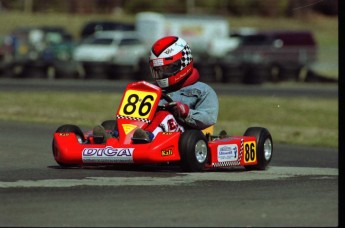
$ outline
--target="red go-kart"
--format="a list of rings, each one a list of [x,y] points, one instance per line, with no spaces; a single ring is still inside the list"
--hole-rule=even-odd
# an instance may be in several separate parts
[[[184,171],[198,172],[216,167],[227,167],[242,166],[249,170],[264,170],[271,160],[273,152],[273,143],[271,135],[266,128],[256,127],[247,128],[243,136],[220,136],[194,129],[187,129],[182,132],[159,132],[152,141],[141,140],[133,138],[133,134],[136,128],[146,129],[151,124],[157,124],[154,120],[158,112],[169,112],[159,105],[161,98],[170,102],[171,98],[162,93],[161,88],[145,81],[141,81],[128,84],[123,96],[117,112],[116,119],[104,121],[102,125],[110,133],[116,131],[117,135],[108,139],[102,143],[96,143],[91,130],[84,132],[77,126],[68,124],[60,126],[54,134],[52,146],[54,158],[58,164],[64,167],[90,165],[112,165],[128,163],[140,164],[179,163]]]

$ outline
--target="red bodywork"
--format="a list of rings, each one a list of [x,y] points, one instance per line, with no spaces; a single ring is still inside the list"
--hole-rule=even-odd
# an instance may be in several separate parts
[[[160,124],[153,121],[155,116],[158,105],[162,92],[160,88],[152,84],[142,81],[129,84],[122,98],[117,114],[117,121],[119,136],[116,138],[109,138],[105,144],[94,144],[91,132],[84,132],[85,139],[88,139],[88,143],[80,143],[74,133],[54,133],[53,147],[55,160],[60,164],[73,165],[94,164],[103,165],[108,164],[131,163],[143,164],[164,163],[180,160],[179,144],[180,132],[162,132],[158,133],[152,142],[141,144],[133,144],[132,137],[135,129],[139,127],[145,129],[151,124]],[[234,136],[222,139],[216,138],[208,141],[209,159],[205,168],[257,165],[256,146],[256,138],[251,136]]]

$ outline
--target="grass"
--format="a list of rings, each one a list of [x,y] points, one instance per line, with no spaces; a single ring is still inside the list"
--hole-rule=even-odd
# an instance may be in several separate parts
[[[242,135],[247,128],[253,126],[261,126],[269,129],[273,137],[275,143],[281,143],[312,146],[329,147],[338,148],[338,103],[337,99],[314,98],[289,98],[267,97],[239,97],[219,96],[220,110],[218,121],[215,127],[215,134],[224,128],[227,131],[232,135]],[[104,120],[114,118],[121,96],[120,94],[108,93],[43,92],[39,93],[26,92],[0,92],[0,120],[9,121],[28,122],[42,124],[50,124],[58,126],[68,123],[76,124],[85,128],[91,128]]]
[[[275,141],[279,143],[297,144],[302,145],[338,147],[338,105],[337,100],[302,98],[289,98],[267,97],[254,97],[250,98],[238,97],[234,98],[224,97],[220,97],[220,117],[218,125],[226,129],[234,129],[232,133],[239,134],[243,134],[245,129],[250,126],[262,126],[268,128],[273,136]]]

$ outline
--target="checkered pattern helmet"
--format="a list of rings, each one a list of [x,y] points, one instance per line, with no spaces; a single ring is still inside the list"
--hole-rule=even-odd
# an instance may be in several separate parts
[[[189,47],[186,41],[178,37],[174,36],[168,36],[158,40],[154,43],[152,47],[149,61],[150,65],[151,72],[153,77],[161,88],[167,88],[176,84],[187,78],[191,74],[193,67],[193,58]]]

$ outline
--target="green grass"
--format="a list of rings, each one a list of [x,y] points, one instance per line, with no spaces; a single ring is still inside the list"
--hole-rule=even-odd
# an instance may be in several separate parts
[[[337,99],[314,98],[289,98],[267,97],[239,97],[219,96],[220,108],[218,122],[215,127],[215,134],[223,129],[232,135],[243,135],[244,131],[249,127],[256,126],[260,126],[268,128],[272,135],[275,143],[283,143],[301,145],[328,147],[338,148],[338,103]],[[36,123],[41,124],[51,124],[57,127],[63,124],[70,123],[89,128],[101,123],[103,120],[115,118],[115,114],[121,97],[121,94],[107,93],[43,92],[39,93],[29,92],[0,92],[0,120]]]
[[[242,97],[231,98],[227,97],[220,97],[220,116],[217,128],[229,129],[235,134],[243,134],[245,129],[250,126],[262,126],[268,128],[273,136],[274,140],[279,143],[297,144],[301,145],[320,146],[325,146],[338,147],[338,105],[337,100],[302,98],[255,97],[250,98]]]

